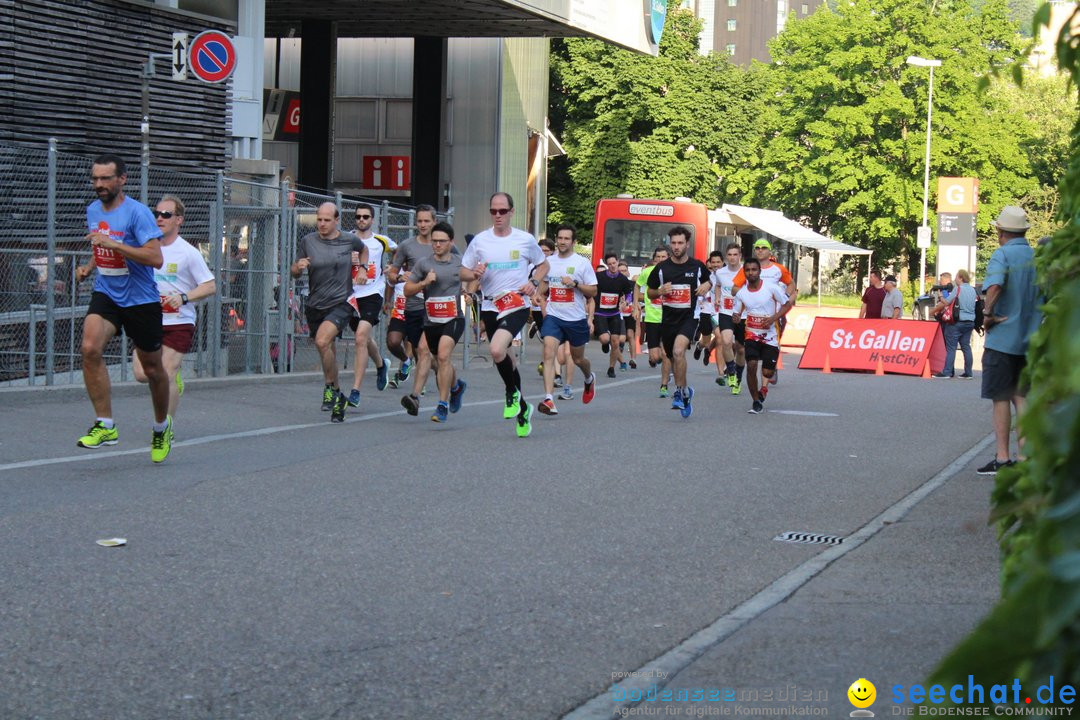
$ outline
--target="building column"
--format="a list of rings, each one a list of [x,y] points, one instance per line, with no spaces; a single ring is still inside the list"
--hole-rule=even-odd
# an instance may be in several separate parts
[[[297,183],[328,192],[332,185],[331,165],[333,136],[332,109],[336,85],[337,29],[335,22],[305,20],[302,24],[300,83],[301,101],[301,115]]]
[[[445,129],[445,103],[447,88],[447,53],[448,43],[446,38],[418,37],[414,39],[412,125],[412,163],[411,167],[412,199],[413,204],[428,203],[440,210],[445,210],[443,199],[441,166]]]

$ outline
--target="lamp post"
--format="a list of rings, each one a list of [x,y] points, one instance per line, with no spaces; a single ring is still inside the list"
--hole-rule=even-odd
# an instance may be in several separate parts
[[[908,65],[930,68],[927,112],[925,162],[924,167],[924,189],[922,225],[920,229],[920,236],[925,237],[926,241],[920,243],[920,295],[925,295],[926,248],[929,244],[930,231],[928,227],[928,202],[931,128],[933,81],[933,69],[942,65],[942,60],[928,59],[917,56],[910,56],[905,60]]]

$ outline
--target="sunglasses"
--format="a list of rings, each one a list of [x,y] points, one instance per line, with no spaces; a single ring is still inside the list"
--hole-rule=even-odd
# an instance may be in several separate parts
[[[161,211],[153,210],[152,213],[155,218],[169,219],[173,218],[176,213],[169,211]]]
[[[367,220],[372,219],[373,216],[369,214],[359,214],[355,215],[355,220]]]
[[[492,216],[498,215],[500,216],[504,216],[510,213],[512,210],[508,208],[490,208],[489,211]]]

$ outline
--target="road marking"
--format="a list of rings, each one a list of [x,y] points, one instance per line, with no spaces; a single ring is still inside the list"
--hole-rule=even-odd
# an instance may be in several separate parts
[[[781,410],[769,409],[768,414],[782,414],[799,416],[820,417],[839,417],[839,414],[835,413],[810,411],[788,410]]]
[[[137,449],[97,451],[89,449],[79,455],[21,461],[0,465],[0,472],[62,464],[93,461],[124,456],[149,453],[149,448],[145,446]],[[173,448],[188,447],[243,438],[250,438],[329,426],[327,420],[322,421],[279,426],[205,436],[173,442]],[[347,417],[343,425],[399,416],[407,412],[403,409],[351,417]],[[643,376],[597,385],[598,391],[652,379],[651,377]],[[503,405],[505,400],[498,399],[463,403],[463,407],[478,407],[492,405]],[[525,397],[531,400],[543,399],[546,394],[540,393]]]
[[[735,633],[793,594],[834,562],[870,539],[883,528],[900,520],[916,505],[967,465],[995,440],[991,433],[956,459],[937,474],[844,539],[842,544],[833,546],[792,569],[765,588],[686,640],[620,680],[620,691],[627,695],[636,688],[643,698],[655,683],[658,690],[664,687],[680,672]],[[621,711],[641,703],[628,701],[613,701],[614,684],[564,716],[562,720],[610,720],[621,717]]]

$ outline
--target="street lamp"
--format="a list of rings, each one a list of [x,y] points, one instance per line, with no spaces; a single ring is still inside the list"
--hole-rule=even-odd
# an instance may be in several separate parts
[[[913,66],[930,68],[927,113],[925,162],[924,169],[924,186],[923,219],[919,234],[922,241],[918,243],[920,247],[920,295],[925,295],[925,268],[926,248],[929,244],[930,232],[928,225],[928,203],[931,126],[932,99],[933,87],[933,69],[942,65],[942,60],[928,59],[916,56],[910,56],[906,59],[906,63]]]

